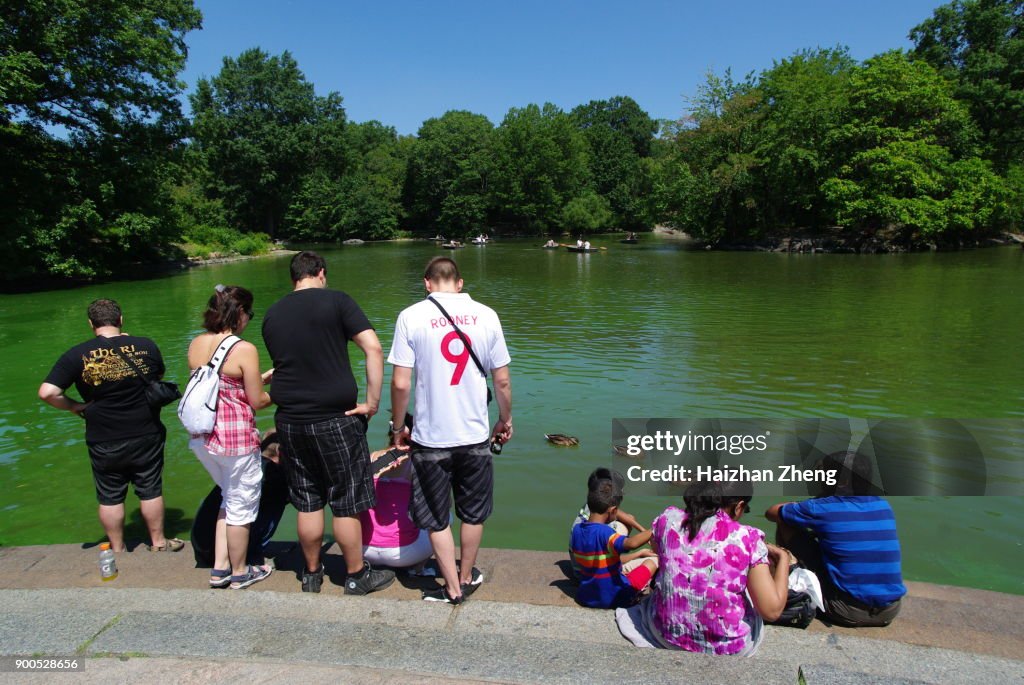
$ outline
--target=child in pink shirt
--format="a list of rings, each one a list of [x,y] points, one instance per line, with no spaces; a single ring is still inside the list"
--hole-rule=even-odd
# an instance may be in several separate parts
[[[394,568],[421,567],[433,554],[428,531],[416,527],[409,515],[409,505],[411,494],[410,463],[404,456],[397,465],[373,477],[376,496],[376,506],[359,514],[362,526],[364,558],[372,564]],[[371,463],[386,453],[386,449],[371,454]]]

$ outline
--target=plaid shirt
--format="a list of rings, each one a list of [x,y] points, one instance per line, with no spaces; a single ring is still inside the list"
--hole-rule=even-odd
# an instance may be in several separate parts
[[[247,400],[241,379],[221,375],[220,379],[216,420],[213,430],[207,437],[205,445],[209,452],[223,456],[243,456],[259,449],[259,435],[255,423],[255,412]]]

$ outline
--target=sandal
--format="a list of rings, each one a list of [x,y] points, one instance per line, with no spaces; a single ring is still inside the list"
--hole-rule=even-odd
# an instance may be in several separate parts
[[[175,538],[169,538],[165,540],[164,544],[159,546],[151,545],[147,546],[150,552],[177,552],[184,548],[185,542],[182,540]]]
[[[273,571],[273,567],[268,565],[260,566],[249,565],[245,574],[238,576],[230,576],[230,589],[235,590],[243,589],[263,580],[267,578]]]
[[[228,586],[231,582],[232,569],[219,570],[221,569],[211,569],[210,574],[209,584],[211,588],[223,588]]]

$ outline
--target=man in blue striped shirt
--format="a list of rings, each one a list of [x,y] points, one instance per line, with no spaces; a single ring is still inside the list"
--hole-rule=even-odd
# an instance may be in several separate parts
[[[773,505],[765,514],[768,519],[777,523],[777,544],[791,550],[804,565],[818,575],[824,597],[826,619],[835,624],[855,627],[888,625],[899,612],[901,598],[906,592],[901,573],[901,555],[894,514],[887,501],[870,493],[875,489],[871,482],[872,466],[868,457],[852,452],[841,452],[825,456],[821,468],[837,471],[836,485],[832,491],[810,500]]]

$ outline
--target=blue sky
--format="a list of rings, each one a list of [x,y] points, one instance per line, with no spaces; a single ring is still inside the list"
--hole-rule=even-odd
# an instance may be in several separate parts
[[[709,69],[719,72],[730,66],[737,76],[771,67],[772,62],[809,47],[847,45],[856,59],[864,59],[887,49],[911,46],[906,34],[943,2],[903,0],[732,2],[608,2],[604,0],[519,0],[515,2],[462,1],[402,2],[372,1],[196,0],[204,16],[204,29],[188,35],[189,61],[183,76],[191,93],[199,77],[216,75],[224,58],[257,46],[275,55],[289,49],[318,93],[340,92],[351,121],[379,120],[405,134],[414,134],[425,120],[457,108],[483,114],[498,125],[509,108],[551,102],[567,110],[584,102],[628,94],[654,118],[677,119]]]

